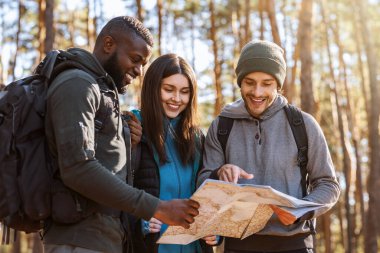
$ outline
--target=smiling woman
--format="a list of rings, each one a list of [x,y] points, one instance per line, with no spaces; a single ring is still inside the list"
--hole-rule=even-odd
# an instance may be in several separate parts
[[[196,99],[197,95],[197,86],[196,77],[192,68],[183,58],[175,54],[167,54],[159,57],[150,65],[145,75],[142,87],[141,100],[141,112],[133,111],[142,120],[143,136],[141,140],[141,150],[140,167],[135,171],[134,185],[163,200],[182,199],[189,198],[195,190],[195,180],[197,173],[201,166],[202,143],[204,138],[195,120],[197,107]],[[139,220],[136,225],[135,237],[138,247],[135,252],[161,253],[170,252],[181,252],[185,253],[196,252],[212,252],[211,247],[206,247],[205,242],[201,240],[185,245],[161,244],[157,246],[156,242],[158,238],[166,229],[168,225],[157,219]]]

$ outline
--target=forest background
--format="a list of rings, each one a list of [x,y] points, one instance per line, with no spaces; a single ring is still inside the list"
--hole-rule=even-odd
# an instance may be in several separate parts
[[[380,223],[380,155],[379,116],[380,108],[379,87],[380,29],[380,0],[374,0],[216,0],[84,0],[80,1],[38,0],[0,0],[0,85],[30,74],[46,53],[53,49],[63,49],[74,46],[92,50],[97,33],[109,18],[120,15],[136,16],[151,30],[155,38],[155,43],[153,59],[164,53],[177,53],[189,61],[197,73],[199,89],[199,116],[202,127],[206,132],[208,126],[224,105],[238,98],[240,93],[236,84],[234,70],[242,45],[253,39],[265,39],[275,42],[284,48],[288,67],[284,93],[288,100],[314,116],[320,124],[328,142],[342,190],[338,204],[329,212],[318,219],[316,252],[358,252],[379,253]],[[38,234],[21,235],[21,240],[10,246],[0,246],[0,253],[43,252]],[[130,87],[127,95],[121,97],[125,109],[136,108],[139,103],[140,78]]]

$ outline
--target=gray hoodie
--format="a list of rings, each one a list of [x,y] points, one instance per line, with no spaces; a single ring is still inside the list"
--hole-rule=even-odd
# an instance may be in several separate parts
[[[248,112],[242,99],[238,100],[224,108],[220,115],[235,119],[226,146],[226,160],[225,160],[222,148],[217,138],[218,117],[213,121],[206,138],[203,161],[205,166],[201,171],[198,178],[198,186],[214,172],[224,164],[233,164],[254,175],[254,179],[239,179],[238,183],[247,183],[263,185],[268,185],[282,192],[300,199],[302,198],[301,174],[297,162],[297,155],[298,151],[292,131],[283,108],[287,103],[286,98],[279,94],[272,105],[257,118],[252,117]],[[335,174],[334,168],[323,132],[318,124],[312,116],[302,111],[308,137],[308,162],[307,169],[310,180],[311,190],[304,200],[325,204],[325,208],[312,214],[308,218],[315,218],[330,209],[338,200],[340,189]],[[288,236],[310,232],[310,228],[302,221],[289,226],[282,225],[274,214],[265,228],[257,234],[266,235]]]

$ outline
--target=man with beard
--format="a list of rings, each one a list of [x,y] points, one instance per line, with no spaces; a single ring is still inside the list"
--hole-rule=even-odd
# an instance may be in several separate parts
[[[59,169],[59,176],[65,186],[71,190],[71,195],[75,201],[75,210],[80,217],[79,220],[72,219],[56,221],[55,216],[59,211],[65,213],[67,205],[64,210],[52,210],[53,218],[45,225],[44,246],[45,253],[75,252],[79,253],[110,252],[121,253],[125,233],[121,225],[120,210],[148,220],[153,217],[171,225],[179,225],[187,228],[198,213],[199,204],[191,200],[182,200],[162,201],[125,183],[126,173],[126,149],[122,131],[118,94],[123,94],[133,79],[142,74],[142,68],[150,59],[153,42],[150,32],[137,19],[130,17],[116,17],[107,23],[97,38],[93,54],[78,48],[70,48],[67,52],[77,57],[78,61],[86,62],[86,66],[91,66],[88,70],[78,69],[70,69],[62,72],[54,80],[49,88],[47,102],[46,131],[48,144],[52,158]]]
[[[328,210],[337,202],[340,191],[331,158],[325,138],[320,127],[313,117],[305,112],[301,112],[301,119],[295,123],[304,122],[307,135],[307,152],[308,160],[306,168],[309,191],[304,183],[301,168],[303,164],[298,159],[298,149],[285,110],[288,105],[286,98],[281,93],[286,73],[286,63],[284,57],[284,51],[277,45],[268,41],[257,40],[247,43],[243,48],[236,67],[237,83],[240,89],[242,98],[225,107],[218,118],[214,120],[209,130],[205,141],[203,161],[204,168],[199,172],[198,185],[208,178],[237,183],[245,183],[270,186],[277,190],[297,198],[322,204],[324,208],[306,214],[297,220],[282,213],[280,209],[272,206],[273,211],[278,215],[273,215],[262,230],[257,233],[242,240],[235,238],[225,238],[225,253],[254,253],[265,252],[308,253],[313,252],[313,239],[315,223],[315,218],[321,215]],[[228,119],[232,124],[227,142],[223,142],[221,135],[225,134],[222,128],[217,128],[219,123]]]

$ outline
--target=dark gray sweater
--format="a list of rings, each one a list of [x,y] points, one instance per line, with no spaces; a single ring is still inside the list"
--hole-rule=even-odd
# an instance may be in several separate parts
[[[114,90],[108,87],[100,87],[96,80],[90,75],[81,70],[66,70],[56,78],[49,89],[47,105],[46,129],[49,146],[54,158],[57,159],[61,176],[65,185],[89,199],[97,203],[116,209],[125,211],[139,217],[149,220],[153,215],[158,204],[159,199],[141,190],[136,189],[126,184],[126,149],[123,137],[120,116],[117,110],[118,98]],[[103,252],[121,252],[124,235],[120,225],[120,220],[99,212],[76,224],[70,225],[63,225],[55,224],[48,230],[44,242],[50,244],[68,244]],[[94,123],[95,115],[100,110],[106,110],[105,116],[103,120],[103,127],[99,132],[95,143],[95,128]],[[94,65],[98,65],[99,71],[104,71],[94,57],[88,52],[78,49],[72,49],[71,53],[75,53],[89,61],[94,61]]]

